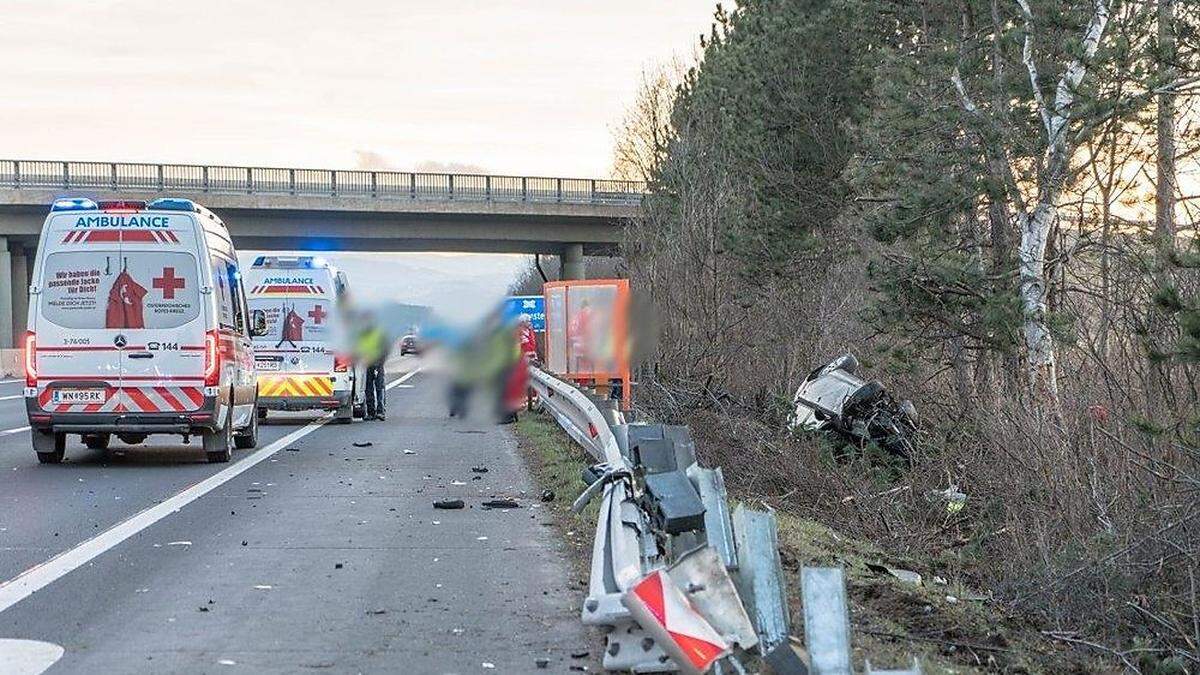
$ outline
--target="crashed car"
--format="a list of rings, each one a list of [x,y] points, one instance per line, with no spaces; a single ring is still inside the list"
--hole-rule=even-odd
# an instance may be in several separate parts
[[[809,373],[794,395],[795,410],[789,426],[793,428],[826,433],[845,444],[863,446],[871,442],[893,454],[912,459],[918,420],[915,408],[910,401],[904,400],[897,402],[878,380],[866,381],[856,375],[860,365],[852,354],[848,353]]]

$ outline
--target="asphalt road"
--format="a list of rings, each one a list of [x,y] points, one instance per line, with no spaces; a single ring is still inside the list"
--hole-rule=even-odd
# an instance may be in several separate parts
[[[434,373],[416,372],[418,361],[406,357],[392,374],[388,421],[321,425],[312,414],[274,417],[261,427],[259,450],[236,452],[232,465],[207,465],[197,442],[185,447],[170,439],[130,448],[115,442],[107,453],[69,444],[67,462],[58,466],[39,466],[29,444],[19,382],[0,382],[0,580],[0,642],[0,673],[34,671],[63,651],[48,673],[135,673],[306,672],[391,673],[566,672],[589,641],[577,617],[581,591],[568,566],[507,429],[479,421],[450,420],[445,415],[443,387]],[[518,510],[485,510],[479,503],[493,497],[516,497]],[[456,511],[433,510],[434,499],[462,497],[470,508]],[[545,671],[536,667],[539,658],[550,659]]]

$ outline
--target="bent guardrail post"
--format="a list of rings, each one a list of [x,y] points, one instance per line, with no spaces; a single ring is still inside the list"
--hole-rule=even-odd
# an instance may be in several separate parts
[[[811,670],[814,675],[851,675],[850,629],[844,575],[842,568],[826,568],[804,567],[801,579],[806,642],[811,664]]]
[[[789,614],[781,562],[778,551],[777,525],[773,512],[753,510],[741,504],[733,511],[732,522],[739,564],[735,576],[742,598],[747,602],[762,644],[760,650],[764,654],[787,641],[789,628]]]

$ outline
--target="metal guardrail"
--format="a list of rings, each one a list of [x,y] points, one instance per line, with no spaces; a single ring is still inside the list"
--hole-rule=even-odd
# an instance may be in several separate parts
[[[530,367],[531,382],[541,405],[597,463],[591,470],[593,481],[575,503],[577,512],[595,495],[603,493],[593,547],[588,592],[582,612],[582,622],[604,630],[606,646],[603,662],[605,669],[636,672],[745,673],[741,658],[759,660],[777,675],[852,675],[849,610],[842,568],[803,568],[801,589],[806,641],[791,637],[785,578],[779,555],[775,513],[739,506],[730,512],[720,468],[704,469],[697,463],[689,432],[683,427],[627,424],[600,399],[534,366]],[[702,666],[687,662],[689,654],[677,644],[678,635],[665,626],[668,620],[632,600],[651,578],[668,579],[684,600],[676,609],[708,628],[725,650]],[[680,532],[662,527],[662,512],[678,511],[679,503],[651,493],[652,478],[683,472],[703,505],[703,527]],[[921,665],[915,660],[902,670],[875,670],[867,659],[865,675],[921,675]]]
[[[203,165],[0,159],[0,187],[19,189],[102,190],[121,191],[177,191],[196,193],[289,195],[312,197],[357,197],[394,200],[431,200],[489,202],[524,202],[638,206],[646,191],[645,183],[602,179],[324,169],[216,166]]]

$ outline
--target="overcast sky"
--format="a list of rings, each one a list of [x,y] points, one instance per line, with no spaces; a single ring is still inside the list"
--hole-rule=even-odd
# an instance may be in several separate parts
[[[632,97],[641,68],[649,62],[690,54],[710,22],[714,0],[492,0],[488,2],[384,0],[3,0],[0,16],[0,62],[6,63],[0,107],[0,146],[8,157],[355,167],[362,152],[375,153],[390,164],[405,169],[427,162],[473,164],[495,173],[601,176],[610,168],[611,129]]]
[[[493,173],[602,177],[611,166],[612,129],[632,99],[643,66],[675,56],[688,58],[710,23],[714,0],[493,0],[489,2],[388,0],[3,0],[0,10],[0,63],[8,64],[0,81],[0,156],[25,159],[77,159],[324,167],[426,169],[470,167]],[[346,255],[344,263],[364,300],[392,299],[436,306],[459,316],[494,299],[524,259],[518,256],[396,255]]]

